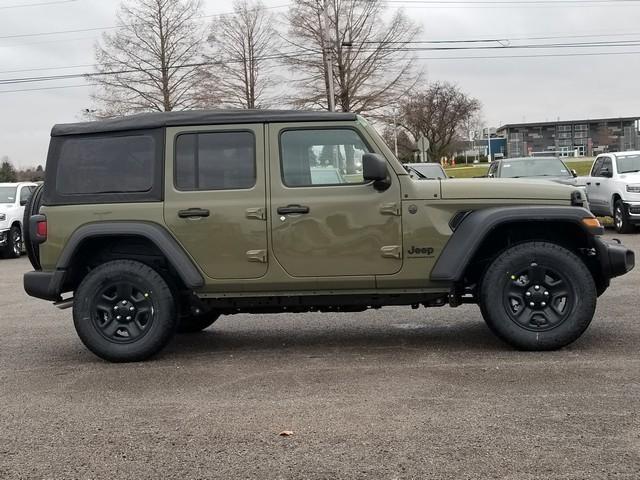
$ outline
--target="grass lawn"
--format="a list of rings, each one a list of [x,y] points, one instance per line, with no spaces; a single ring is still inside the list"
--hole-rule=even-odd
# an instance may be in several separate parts
[[[482,164],[478,164],[466,166],[446,167],[445,169],[448,175],[457,178],[469,178],[482,176],[486,175],[488,168],[487,162]],[[583,176],[588,175],[592,165],[593,159],[589,159],[587,160],[566,161],[568,168],[575,169],[579,176]]]

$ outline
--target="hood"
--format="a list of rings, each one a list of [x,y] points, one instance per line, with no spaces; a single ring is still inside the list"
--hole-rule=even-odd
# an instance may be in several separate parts
[[[627,173],[618,175],[620,179],[630,182],[639,182],[640,184],[640,172],[631,172]]]
[[[441,193],[442,199],[508,199],[521,200],[525,199],[536,200],[555,200],[570,201],[571,193],[577,188],[547,180],[517,179],[486,179],[457,179],[441,181]]]

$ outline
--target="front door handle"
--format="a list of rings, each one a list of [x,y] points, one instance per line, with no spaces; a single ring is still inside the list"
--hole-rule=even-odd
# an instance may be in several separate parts
[[[596,182],[596,186],[600,186],[601,183],[600,182]]]
[[[591,185],[591,182],[586,182],[586,185]]]
[[[295,204],[285,206],[279,207],[278,206],[277,213],[281,215],[292,214],[307,214],[310,210],[308,206],[304,206]]]
[[[187,209],[178,211],[178,216],[181,218],[188,218],[205,217],[209,217],[210,213],[208,209],[196,208],[191,208]]]

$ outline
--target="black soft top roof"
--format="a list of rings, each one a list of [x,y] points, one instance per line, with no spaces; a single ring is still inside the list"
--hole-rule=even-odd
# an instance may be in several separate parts
[[[346,121],[352,121],[356,119],[356,115],[352,113],[307,111],[284,110],[194,110],[186,111],[146,113],[106,120],[55,125],[52,129],[51,136],[58,136],[147,129],[169,126],[229,124],[279,122]]]

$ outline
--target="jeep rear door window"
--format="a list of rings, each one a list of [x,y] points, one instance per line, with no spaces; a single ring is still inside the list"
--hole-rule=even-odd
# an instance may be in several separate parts
[[[185,191],[203,190],[247,189],[255,186],[256,178],[255,140],[253,133],[245,131],[239,132],[195,133],[180,134],[176,139],[175,150],[175,185],[177,189]]]
[[[363,183],[362,166],[362,156],[371,151],[356,131],[351,129],[301,129],[299,130],[285,130],[280,136],[282,176],[285,185],[291,187]]]
[[[142,192],[148,191],[153,187],[155,156],[155,141],[151,135],[132,135],[128,136],[69,138],[65,139],[61,149],[56,178],[57,192],[67,195]]]

